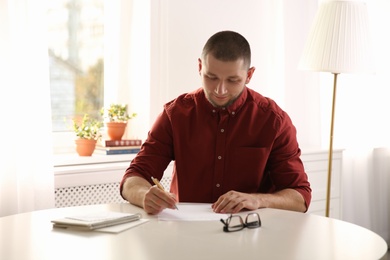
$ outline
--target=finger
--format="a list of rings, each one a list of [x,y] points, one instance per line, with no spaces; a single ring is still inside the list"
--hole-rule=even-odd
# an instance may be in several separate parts
[[[155,186],[154,186],[150,188],[150,189],[146,194],[144,203],[147,208],[151,211],[159,213],[160,212],[164,209],[167,208],[174,208],[176,203],[176,201],[175,197],[171,194],[160,189]]]
[[[170,193],[160,189],[159,188],[156,192],[156,195],[162,200],[161,203],[166,207],[164,208],[169,208],[174,209],[177,202],[177,200],[175,194]]]
[[[239,202],[238,204],[234,201],[229,201],[229,202],[224,205],[225,206],[220,206],[220,208],[216,210],[219,210],[219,213],[235,213],[239,212],[242,208],[239,206]]]
[[[155,204],[154,203],[150,201],[151,202],[145,202],[144,205],[144,209],[146,213],[155,215],[156,214],[160,213],[164,208],[159,205]]]
[[[231,214],[237,213],[244,209],[245,207],[245,201],[240,201],[242,202],[239,202],[235,204],[227,205],[231,207],[226,209],[227,213],[233,213]]]
[[[151,197],[146,197],[145,195],[145,197],[143,205],[145,211],[149,214],[157,214],[163,210],[164,208],[159,204],[154,201]]]
[[[244,196],[240,193],[232,191],[229,192],[221,196],[213,206],[214,211],[218,213],[236,213],[240,211],[245,208],[245,196]]]
[[[172,205],[171,209],[178,209],[176,205],[178,202],[176,195],[172,193],[169,193],[172,199],[172,204],[170,205]]]
[[[229,200],[226,196],[222,195],[222,196],[218,198],[218,199],[212,206],[214,212],[219,213],[225,213],[224,210],[226,206],[229,202]]]
[[[162,204],[161,202],[160,204],[160,199],[158,194],[159,190],[154,187],[151,187],[146,193],[144,198],[143,205],[145,211],[150,214],[156,214],[162,211],[164,208]]]

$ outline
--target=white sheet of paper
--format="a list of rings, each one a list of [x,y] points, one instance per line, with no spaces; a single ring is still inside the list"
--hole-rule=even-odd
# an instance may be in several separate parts
[[[212,207],[211,209],[211,204],[201,203],[181,203],[177,205],[178,210],[174,209],[165,209],[160,213],[158,215],[158,220],[167,221],[213,221],[227,218],[228,214],[222,214],[213,212]]]

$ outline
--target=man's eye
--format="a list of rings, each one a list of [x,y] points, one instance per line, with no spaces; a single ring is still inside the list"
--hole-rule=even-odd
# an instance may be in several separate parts
[[[218,78],[211,76],[205,76],[209,79],[212,80],[216,80]]]
[[[228,81],[231,83],[237,83],[240,81],[237,79],[229,79]]]

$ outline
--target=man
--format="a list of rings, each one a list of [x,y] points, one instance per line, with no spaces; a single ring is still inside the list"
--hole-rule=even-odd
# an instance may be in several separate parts
[[[122,196],[131,203],[143,207],[148,214],[156,214],[167,208],[174,208],[177,202],[193,202],[212,203],[213,210],[218,213],[234,213],[244,210],[253,210],[266,207],[285,209],[306,212],[311,200],[311,189],[300,156],[300,150],[296,138],[296,130],[287,114],[273,101],[246,87],[253,75],[255,68],[250,66],[251,60],[250,46],[246,39],[238,33],[230,31],[223,31],[215,34],[205,44],[199,63],[199,71],[202,81],[202,88],[180,96],[165,105],[163,111],[155,121],[141,150],[130,164],[123,177],[120,188]],[[160,179],[171,160],[175,161],[170,192],[163,191],[153,184],[151,177]]]

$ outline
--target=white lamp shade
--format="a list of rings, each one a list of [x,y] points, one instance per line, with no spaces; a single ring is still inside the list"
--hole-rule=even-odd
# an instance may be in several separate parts
[[[368,23],[368,16],[366,4],[360,1],[349,1],[329,0],[321,3],[314,20],[299,66],[300,69],[337,73],[371,72],[373,68],[372,61]]]

